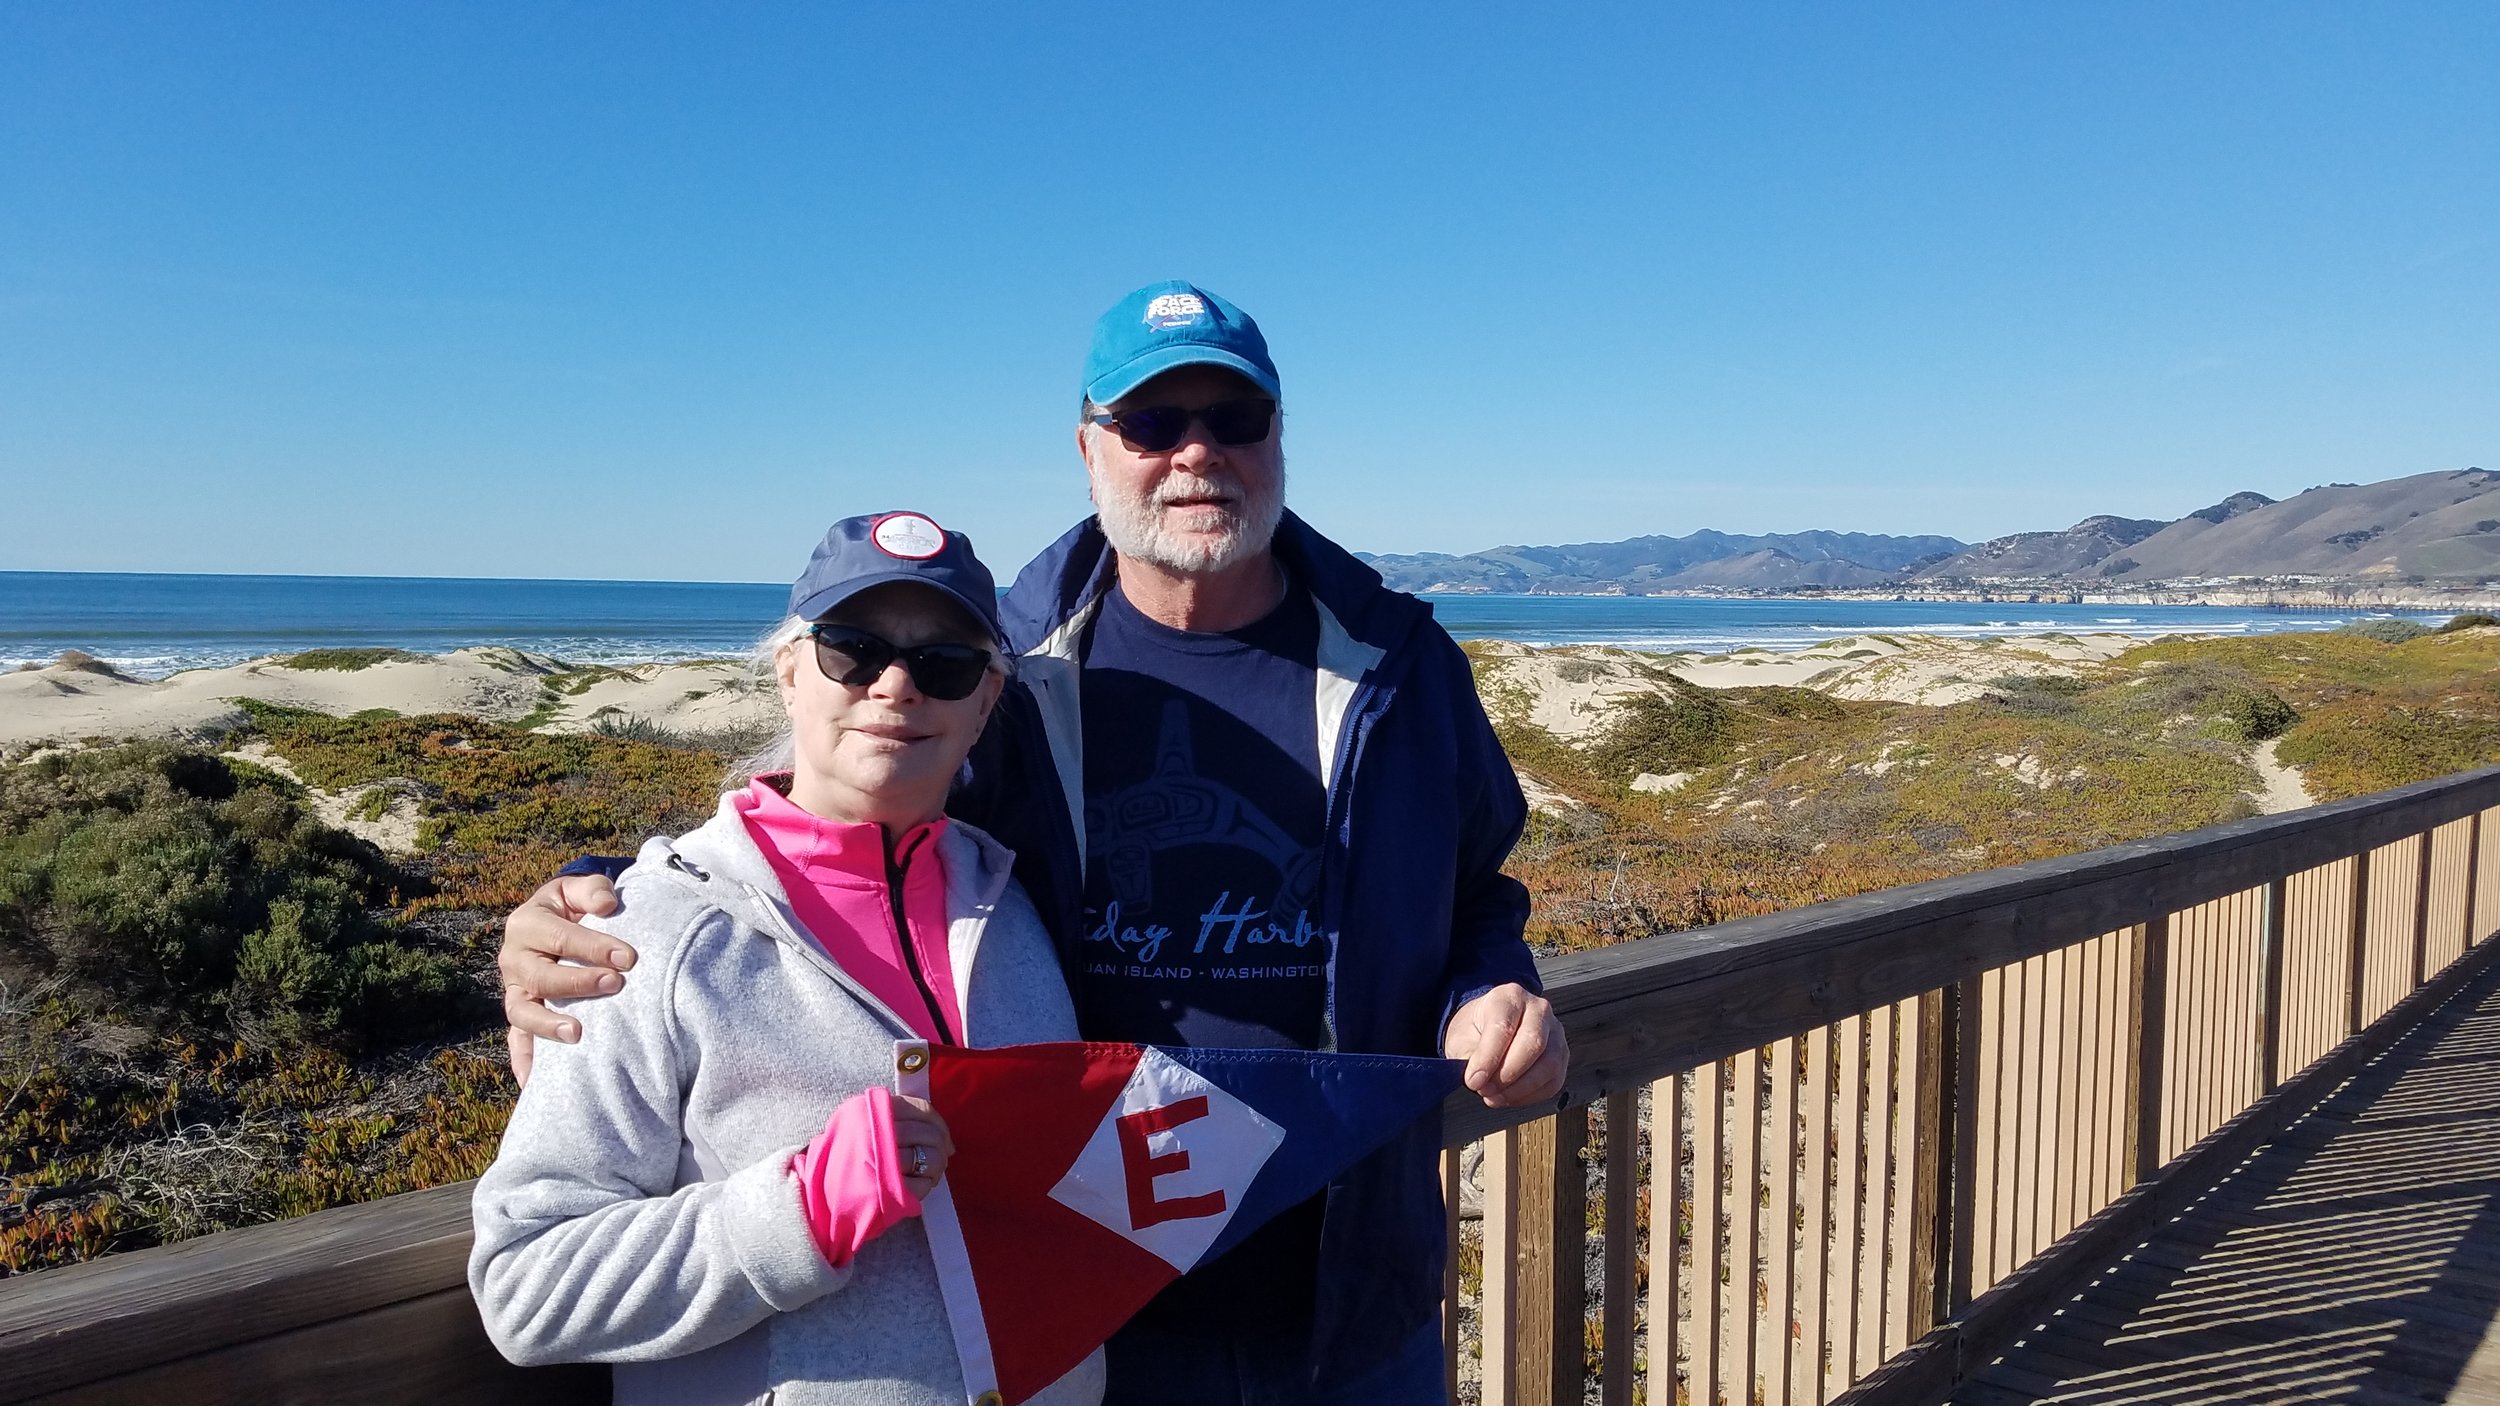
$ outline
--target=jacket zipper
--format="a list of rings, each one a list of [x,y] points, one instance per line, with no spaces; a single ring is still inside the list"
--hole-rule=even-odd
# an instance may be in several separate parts
[[[791,948],[866,1009],[888,1024],[902,1039],[920,1039],[919,1031],[834,962],[812,938],[802,938],[792,928],[775,903],[751,885],[741,883],[750,899],[769,921],[770,932],[759,931],[759,936]]]
[[[908,927],[904,903],[904,870],[889,850],[886,859],[889,903],[899,951],[943,1044],[960,1045],[946,1024],[941,1005],[923,969]]]

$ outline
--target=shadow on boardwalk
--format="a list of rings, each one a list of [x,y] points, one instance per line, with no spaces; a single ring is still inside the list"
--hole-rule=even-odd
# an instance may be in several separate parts
[[[2101,1274],[2014,1349],[1959,1388],[1951,1400],[1976,1406],[2016,1402],[2500,1402],[2500,967],[2486,973],[2182,1215]]]

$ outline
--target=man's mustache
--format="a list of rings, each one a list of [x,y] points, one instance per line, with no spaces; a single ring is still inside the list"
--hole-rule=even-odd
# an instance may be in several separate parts
[[[1246,498],[1239,485],[1215,480],[1201,480],[1194,483],[1175,484],[1168,481],[1155,492],[1152,501],[1156,507],[1167,507],[1186,502],[1203,502],[1207,500],[1221,500],[1227,503],[1238,503]]]

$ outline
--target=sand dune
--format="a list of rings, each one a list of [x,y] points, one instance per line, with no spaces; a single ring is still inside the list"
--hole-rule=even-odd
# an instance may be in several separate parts
[[[1503,661],[1495,679],[1488,684],[1494,708],[1512,702],[1524,709],[1523,719],[1565,740],[1576,741],[1603,724],[1615,704],[1632,694],[1668,694],[1675,680],[1706,688],[1797,686],[1856,701],[1897,701],[1941,706],[1985,696],[1989,681],[2002,678],[2075,675],[2144,641],[2119,634],[2049,635],[1979,638],[1884,634],[1844,637],[1798,651],[1745,650],[1727,654],[1651,654],[1604,646],[1533,647],[1502,641],[1477,642],[1478,655]]]
[[[749,677],[745,664],[722,661],[643,665],[620,669],[578,669],[544,656],[492,647],[373,663],[357,669],[305,669],[268,658],[225,668],[185,671],[157,681],[137,680],[91,666],[60,665],[0,675],[0,756],[93,739],[214,737],[240,719],[236,700],[247,698],[343,715],[382,708],[399,714],[456,713],[562,731],[586,729],[602,717],[640,717],[681,732],[716,732],[778,720],[778,697]]]
[[[586,668],[506,648],[485,647],[369,664],[358,669],[306,669],[273,658],[142,682],[92,666],[61,665],[0,675],[0,755],[19,755],[38,746],[139,737],[215,737],[240,720],[236,700],[248,698],[342,715],[380,708],[402,714],[450,712],[562,731],[589,729],[603,719],[644,719],[679,733],[716,734],[776,723],[780,712],[776,692],[739,662],[715,661]],[[1500,641],[1479,642],[1478,653],[1504,661],[1495,688],[1511,690],[1528,708],[1528,720],[1567,740],[1585,736],[1626,695],[1667,692],[1670,678],[1707,688],[1783,685],[1809,688],[1847,699],[1947,704],[1979,697],[1993,678],[2078,673],[2141,641],[2114,634],[1979,639],[1888,634],[1839,638],[1801,651],[1746,650],[1724,654],[1651,654],[1604,646],[1532,647]]]

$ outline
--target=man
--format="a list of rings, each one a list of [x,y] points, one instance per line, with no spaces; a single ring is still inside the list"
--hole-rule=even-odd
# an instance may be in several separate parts
[[[1134,291],[1097,323],[1076,435],[1096,512],[1023,570],[1002,607],[1020,674],[949,809],[1018,851],[1018,873],[1058,938],[1081,1029],[1090,1039],[1443,1055],[1467,1060],[1466,1084],[1496,1107],[1550,1100],[1561,1086],[1567,1052],[1522,938],[1528,895],[1499,870],[1526,817],[1520,790],[1477,699],[1465,658],[1425,607],[1284,510],[1278,376],[1256,323],[1221,297],[1176,281]],[[1110,1344],[1111,1401],[1427,1402],[1442,1399],[1436,1316],[1445,1248],[1436,1171],[1437,1129],[1424,1125],[1358,1165],[1326,1192],[1169,1288]],[[503,957],[516,1070],[525,1073],[530,1035],[574,1036],[539,999],[614,991],[632,957],[570,921],[613,902],[599,880],[551,883],[511,917]]]

